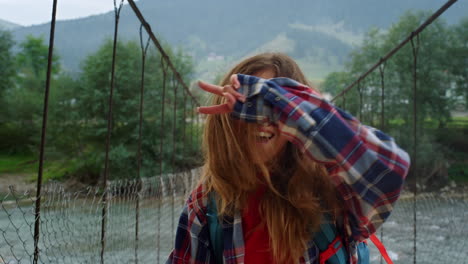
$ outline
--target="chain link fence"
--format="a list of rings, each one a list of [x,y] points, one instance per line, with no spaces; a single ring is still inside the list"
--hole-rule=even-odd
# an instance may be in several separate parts
[[[163,263],[172,249],[179,215],[188,193],[197,181],[199,168],[186,172],[136,180],[111,182],[108,186],[108,198],[106,203],[103,202],[104,193],[101,188],[90,187],[85,190],[72,192],[65,191],[62,185],[57,183],[45,185],[43,190],[40,222],[39,257],[38,263],[96,263],[100,261],[102,223],[102,209],[107,206],[106,223],[106,247],[104,259],[108,263]],[[34,247],[34,215],[35,195],[29,192],[19,193],[11,186],[9,193],[0,198],[0,263],[33,263]]]
[[[180,212],[188,194],[197,181],[200,170],[195,169],[187,172],[129,181],[118,181],[109,183],[107,203],[103,203],[103,193],[100,188],[90,187],[85,190],[72,192],[66,191],[60,183],[44,185],[42,209],[40,221],[39,258],[38,263],[100,263],[102,220],[102,209],[107,206],[107,215],[106,248],[104,257],[105,263],[164,263],[174,244],[175,232]],[[415,202],[412,193],[404,194],[396,206],[394,212],[378,233],[395,264],[411,263],[413,258],[414,226],[418,229],[417,246],[417,263],[468,263],[467,239],[468,235],[468,194],[464,192],[420,193]],[[34,193],[20,193],[10,187],[10,192],[0,199],[0,263],[7,264],[20,263],[24,264],[33,263],[34,247]],[[372,263],[382,263],[378,252],[370,242]],[[413,212],[416,208],[417,215],[416,226],[413,220]]]

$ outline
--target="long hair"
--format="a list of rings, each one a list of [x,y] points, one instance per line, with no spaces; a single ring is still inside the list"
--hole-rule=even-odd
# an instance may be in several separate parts
[[[261,162],[261,149],[255,148],[258,129],[258,124],[248,123],[233,119],[228,113],[220,115],[208,115],[204,129],[203,146],[205,161],[202,180],[208,191],[216,191],[219,215],[227,215],[232,216],[236,210],[242,210],[246,207],[248,197],[262,185],[266,186],[266,190],[260,201],[259,211],[264,218],[261,223],[266,225],[270,238],[270,245],[273,256],[278,263],[284,263],[298,260],[307,248],[307,244],[311,239],[314,232],[319,228],[324,212],[334,216],[339,213],[340,204],[328,175],[323,166],[313,161],[292,144],[288,143],[273,162]],[[233,74],[237,73],[253,75],[265,70],[271,70],[275,73],[275,77],[288,77],[306,85],[310,85],[297,64],[289,56],[279,53],[263,53],[247,59],[241,62],[225,75],[220,85],[229,84],[229,77]],[[215,95],[211,103],[219,104],[224,102],[224,98]]]

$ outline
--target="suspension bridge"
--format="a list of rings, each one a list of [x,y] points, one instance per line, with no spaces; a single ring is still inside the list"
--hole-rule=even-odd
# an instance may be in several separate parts
[[[109,156],[112,148],[113,110],[114,93],[116,88],[115,67],[118,56],[118,35],[120,12],[124,1],[114,1],[114,11],[115,17],[110,84],[108,90],[107,129],[103,170],[99,184],[71,192],[60,183],[43,183],[43,175],[48,122],[49,100],[57,7],[57,0],[53,0],[50,32],[47,77],[45,85],[38,175],[35,192],[20,193],[12,187],[7,195],[0,198],[0,263],[163,263],[173,246],[179,213],[189,192],[196,184],[200,171],[199,167],[186,168],[177,165],[177,160],[186,157],[201,159],[199,148],[203,121],[193,110],[200,104],[165,50],[133,0],[127,2],[141,23],[139,30],[141,54],[141,66],[140,87],[135,87],[135,91],[140,93],[139,108],[138,145],[134,154],[138,163],[135,175],[125,180],[111,180]],[[468,263],[467,239],[468,233],[467,213],[468,205],[468,194],[425,193],[420,190],[417,173],[413,173],[405,193],[389,220],[378,232],[395,263]],[[387,92],[385,64],[402,48],[410,46],[412,58],[412,93],[407,99],[411,125],[412,148],[408,150],[412,157],[412,168],[418,168],[418,141],[422,131],[418,131],[418,70],[420,34],[457,1],[450,0],[386,54],[333,99],[334,103],[363,120],[371,121],[382,130],[386,130],[386,117],[385,96]],[[161,95],[158,102],[151,102],[159,105],[159,137],[156,143],[159,151],[159,160],[154,161],[159,173],[152,177],[142,177],[140,172],[142,164],[142,137],[144,133],[145,81],[147,55],[150,50],[159,54],[158,66],[163,77],[158,85]],[[365,94],[379,90],[379,117],[366,109]],[[366,85],[366,77],[377,72],[380,79],[380,87]],[[349,97],[353,93],[358,93],[359,102],[351,106]],[[372,263],[383,263],[374,249]]]

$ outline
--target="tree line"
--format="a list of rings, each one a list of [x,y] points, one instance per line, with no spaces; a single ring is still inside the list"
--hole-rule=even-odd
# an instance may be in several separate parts
[[[383,65],[383,77],[377,69],[336,103],[368,124],[380,128],[397,138],[397,142],[417,158],[417,166],[413,166],[411,175],[420,175],[423,185],[446,184],[452,174],[468,177],[468,156],[467,125],[453,126],[452,112],[456,110],[465,111],[468,100],[468,17],[450,26],[440,18],[426,28],[414,43],[417,48],[417,97],[413,98],[413,51],[411,45],[407,45]],[[107,127],[107,115],[112,53],[112,44],[109,39],[95,52],[89,55],[82,61],[79,74],[71,76],[64,70],[57,55],[53,59],[53,73],[50,104],[47,155],[48,159],[60,161],[62,174],[80,178],[89,183],[96,182],[102,173]],[[42,38],[28,37],[18,45],[17,52],[13,53],[14,42],[9,32],[0,30],[0,154],[13,155],[23,154],[36,155],[39,143],[47,54],[47,48]],[[200,162],[198,144],[200,129],[193,125],[193,105],[185,96],[172,77],[166,77],[167,94],[163,103],[162,81],[165,77],[160,55],[155,52],[149,52],[145,74],[145,102],[143,126],[143,160],[142,176],[156,175],[160,169],[165,172],[192,167]],[[137,165],[139,91],[141,74],[141,51],[138,43],[120,41],[118,45],[110,159],[111,163],[111,175],[115,178],[133,178]],[[362,44],[352,51],[343,71],[330,73],[320,87],[334,96],[358,77],[422,23],[431,14],[422,11],[405,13],[399,21],[386,30],[374,29],[368,31]],[[193,75],[193,61],[181,51],[175,51],[165,45],[176,66],[187,83]],[[413,103],[415,99],[417,108],[417,153],[413,153]],[[162,119],[162,105],[167,105]],[[159,147],[162,142],[164,146],[161,153]],[[382,83],[385,89],[382,97]]]
[[[72,77],[61,67],[59,55],[54,54],[50,94],[46,157],[46,164],[51,163],[60,164],[55,169],[59,172],[56,177],[69,176],[87,183],[97,183],[103,170],[107,129],[107,119],[113,43],[108,39],[95,53],[89,55],[81,62],[80,73]],[[148,177],[157,175],[160,171],[169,172],[193,167],[199,162],[198,139],[200,129],[194,122],[194,104],[165,66],[159,53],[150,49],[146,57],[142,148],[142,161],[141,176]],[[13,54],[14,42],[9,31],[0,31],[0,155],[26,155],[37,156],[41,130],[48,50],[43,38],[30,36],[18,45],[18,51]],[[130,179],[136,177],[138,161],[139,116],[142,54],[139,43],[119,41],[117,45],[117,57],[116,61],[110,156],[110,174],[113,179]],[[182,77],[188,84],[193,72],[193,64],[190,57],[180,50],[173,50],[167,44],[165,48]],[[166,86],[163,103],[163,86]],[[162,117],[162,105],[166,110]]]
[[[430,25],[417,37],[413,39],[414,48],[408,44],[361,82],[336,103],[341,106],[370,125],[382,128],[397,138],[398,142],[406,148],[413,157],[417,155],[417,166],[413,166],[411,176],[416,174],[422,178],[421,184],[431,186],[447,182],[451,164],[461,161],[464,168],[453,173],[468,174],[466,161],[468,142],[465,138],[468,127],[455,128],[447,124],[453,120],[451,114],[455,111],[466,111],[468,100],[468,16],[456,24],[448,26],[440,17]],[[367,32],[362,44],[352,51],[343,71],[330,73],[321,86],[324,91],[336,95],[343,89],[380,60],[380,58],[396,46],[430,16],[429,12],[406,12],[399,21],[386,30],[374,28]],[[417,112],[416,131],[417,135],[417,152],[413,154],[413,106],[415,101]],[[413,95],[414,51],[417,55],[416,73],[417,77],[417,96]]]

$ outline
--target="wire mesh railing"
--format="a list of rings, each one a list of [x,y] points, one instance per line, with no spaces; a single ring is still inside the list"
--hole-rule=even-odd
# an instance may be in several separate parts
[[[104,259],[108,263],[164,263],[173,246],[175,231],[180,211],[190,190],[196,185],[199,173],[199,168],[179,173],[136,180],[122,180],[109,183],[106,243]],[[95,263],[100,261],[101,241],[101,220],[103,192],[99,187],[90,187],[84,190],[72,192],[65,190],[61,183],[52,183],[44,186],[40,226],[39,263]],[[466,251],[468,230],[468,194],[464,192],[452,192],[448,191],[436,194],[428,193],[417,195],[417,209],[419,237],[417,244],[419,249],[417,259],[418,263],[446,263],[447,258],[456,263],[466,263],[467,259]],[[34,223],[34,206],[35,196],[31,193],[19,193],[12,188],[9,193],[1,198],[0,217],[0,263],[33,263],[34,249],[33,237]],[[382,239],[395,264],[411,263],[413,259],[413,193],[407,192],[402,197],[388,221],[384,224],[385,234]],[[379,254],[371,244],[371,263],[380,263]],[[135,236],[135,227],[138,222],[139,228],[138,237]],[[135,209],[139,200],[139,210]],[[138,211],[139,218],[134,217]]]
[[[106,245],[104,260],[109,263],[164,263],[173,245],[175,228],[179,213],[189,192],[198,180],[199,168],[178,173],[141,179],[112,181],[108,185]],[[89,187],[85,190],[72,192],[66,191],[60,182],[43,185],[38,263],[95,263],[100,261],[101,239],[102,204],[104,193],[100,187]],[[0,263],[34,263],[34,203],[36,198],[34,193],[20,193],[11,188],[8,194],[0,198]],[[139,225],[139,233],[135,234],[135,226]],[[139,211],[135,208],[139,202]],[[134,217],[137,212],[139,217]]]
[[[387,249],[389,255],[395,264],[400,264],[413,263],[415,254],[417,263],[468,263],[468,254],[465,249],[468,244],[466,237],[468,233],[468,225],[466,220],[468,203],[468,195],[461,193],[456,194],[450,193],[442,194],[429,193],[419,194],[416,199],[417,207],[416,213],[417,215],[418,237],[416,241],[418,250],[415,252],[413,247],[414,237],[413,230],[414,194],[408,192],[399,200],[390,217],[383,226],[384,232],[384,236],[379,236]],[[371,253],[371,263],[381,263],[380,255],[376,248],[369,242]]]

